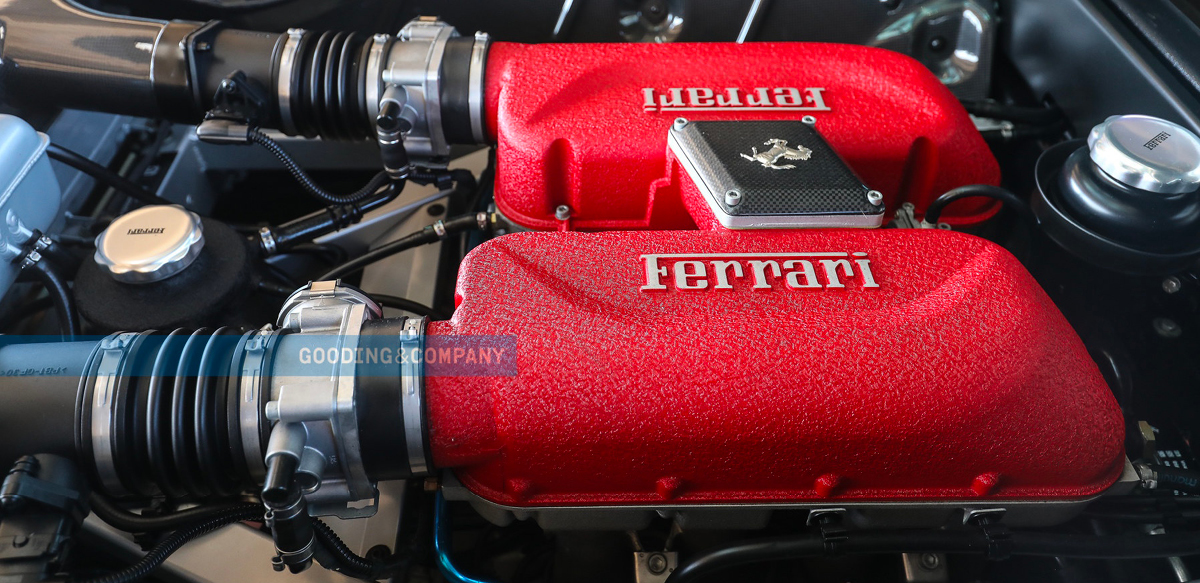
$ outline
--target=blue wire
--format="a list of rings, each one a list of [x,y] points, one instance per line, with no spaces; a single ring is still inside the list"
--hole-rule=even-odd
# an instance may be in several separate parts
[[[447,506],[443,494],[439,491],[436,496],[435,509],[435,525],[434,548],[438,558],[439,568],[444,578],[451,583],[493,583],[487,580],[477,579],[461,573],[453,563],[450,554],[451,540],[451,527],[447,513]]]

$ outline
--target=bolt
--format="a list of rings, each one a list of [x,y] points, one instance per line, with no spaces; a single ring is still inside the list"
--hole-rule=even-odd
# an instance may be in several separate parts
[[[1178,338],[1182,333],[1181,327],[1175,321],[1168,318],[1154,318],[1152,322],[1153,328],[1159,336],[1166,338]]]
[[[881,192],[876,190],[870,190],[867,194],[867,198],[869,202],[873,205],[878,206],[883,203],[883,196]]]
[[[668,13],[666,3],[662,0],[646,0],[639,9],[649,22],[653,24],[659,24],[664,21]]]
[[[1179,292],[1182,288],[1182,282],[1176,276],[1167,276],[1162,282],[1162,288],[1165,293],[1172,294]]]
[[[731,189],[726,192],[724,200],[727,206],[735,206],[739,205],[742,201],[742,195],[739,190]]]
[[[556,219],[561,221],[565,221],[571,218],[571,208],[566,205],[560,205],[556,207],[554,215]]]
[[[923,553],[920,558],[920,564],[924,569],[932,571],[937,569],[940,565],[940,558],[935,553]]]
[[[802,123],[810,125],[815,125],[816,121],[815,116],[810,115],[806,115],[801,118]]]
[[[665,556],[658,553],[656,553],[649,556],[647,560],[647,567],[651,574],[660,575],[664,573],[668,566],[668,562]]]
[[[673,129],[677,131],[683,130],[689,123],[687,119],[682,117],[674,119],[673,125]]]
[[[12,542],[13,547],[20,548],[26,546],[30,541],[30,536],[26,534],[21,534],[13,537]]]

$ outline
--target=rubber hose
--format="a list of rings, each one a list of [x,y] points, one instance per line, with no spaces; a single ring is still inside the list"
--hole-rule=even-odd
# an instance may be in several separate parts
[[[468,230],[480,228],[479,219],[476,214],[469,214],[446,220],[442,224],[444,234],[439,235],[434,226],[428,226],[421,230],[381,246],[335,268],[313,281],[327,281],[337,279],[356,272],[375,262],[415,247],[435,242],[447,236]]]
[[[107,168],[77,153],[52,143],[47,146],[46,153],[50,159],[58,161],[84,173],[101,183],[140,201],[149,204],[174,204],[163,198]]]
[[[32,273],[44,286],[53,302],[59,318],[63,336],[67,339],[73,341],[80,331],[80,325],[74,297],[67,283],[52,265],[44,258],[33,263],[27,267]]]
[[[220,514],[189,527],[177,531],[168,536],[156,545],[138,562],[126,569],[112,574],[90,579],[71,579],[71,583],[133,583],[146,577],[155,569],[165,562],[167,558],[185,544],[198,537],[225,526],[235,523],[250,520],[263,520],[264,511],[262,507],[256,505],[252,510],[241,506],[224,511]]]
[[[160,516],[144,516],[127,511],[116,505],[106,497],[93,492],[89,498],[89,504],[94,514],[104,522],[119,530],[132,533],[154,532],[178,529],[197,522],[221,516],[231,511],[241,510],[261,512],[261,505],[251,503],[235,503],[197,507]]]
[[[997,186],[982,184],[976,184],[959,187],[946,192],[929,205],[924,215],[923,221],[932,224],[937,224],[944,209],[950,204],[960,199],[974,197],[985,197],[998,200],[1019,213],[1026,218],[1032,219],[1033,215],[1027,203],[1008,190]]]

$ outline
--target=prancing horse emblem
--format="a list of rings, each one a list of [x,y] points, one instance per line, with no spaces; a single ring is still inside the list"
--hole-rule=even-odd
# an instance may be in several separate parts
[[[775,139],[770,139],[763,143],[772,148],[760,153],[756,148],[752,146],[752,155],[740,154],[744,159],[760,163],[765,167],[778,170],[795,168],[795,165],[788,164],[782,165],[776,164],[780,159],[808,161],[812,153],[811,149],[801,146],[789,149],[787,140]]]

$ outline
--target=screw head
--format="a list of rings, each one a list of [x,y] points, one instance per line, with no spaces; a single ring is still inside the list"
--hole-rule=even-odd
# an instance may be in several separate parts
[[[923,568],[931,571],[937,569],[940,565],[940,559],[935,553],[923,553],[920,558],[920,564]]]
[[[867,194],[867,198],[869,202],[873,205],[878,206],[883,203],[883,196],[881,192],[876,190],[870,190]]]
[[[554,215],[557,220],[563,221],[567,220],[571,218],[571,208],[566,205],[560,205],[556,207]]]
[[[742,193],[735,189],[731,189],[726,192],[724,198],[726,205],[731,206],[735,206],[739,205],[742,201]]]
[[[810,125],[815,125],[816,121],[815,116],[810,115],[806,115],[801,118],[802,123]]]
[[[1167,276],[1162,282],[1162,288],[1165,293],[1172,294],[1179,292],[1182,288],[1182,282],[1176,276]]]
[[[652,574],[659,575],[666,571],[668,564],[666,557],[661,554],[656,553],[647,558],[647,568]]]
[[[1182,330],[1179,324],[1172,319],[1159,317],[1152,320],[1152,324],[1155,331],[1158,335],[1164,338],[1176,338],[1182,335]]]
[[[674,130],[679,131],[684,129],[688,124],[689,122],[686,118],[680,117],[675,119],[672,126]]]

